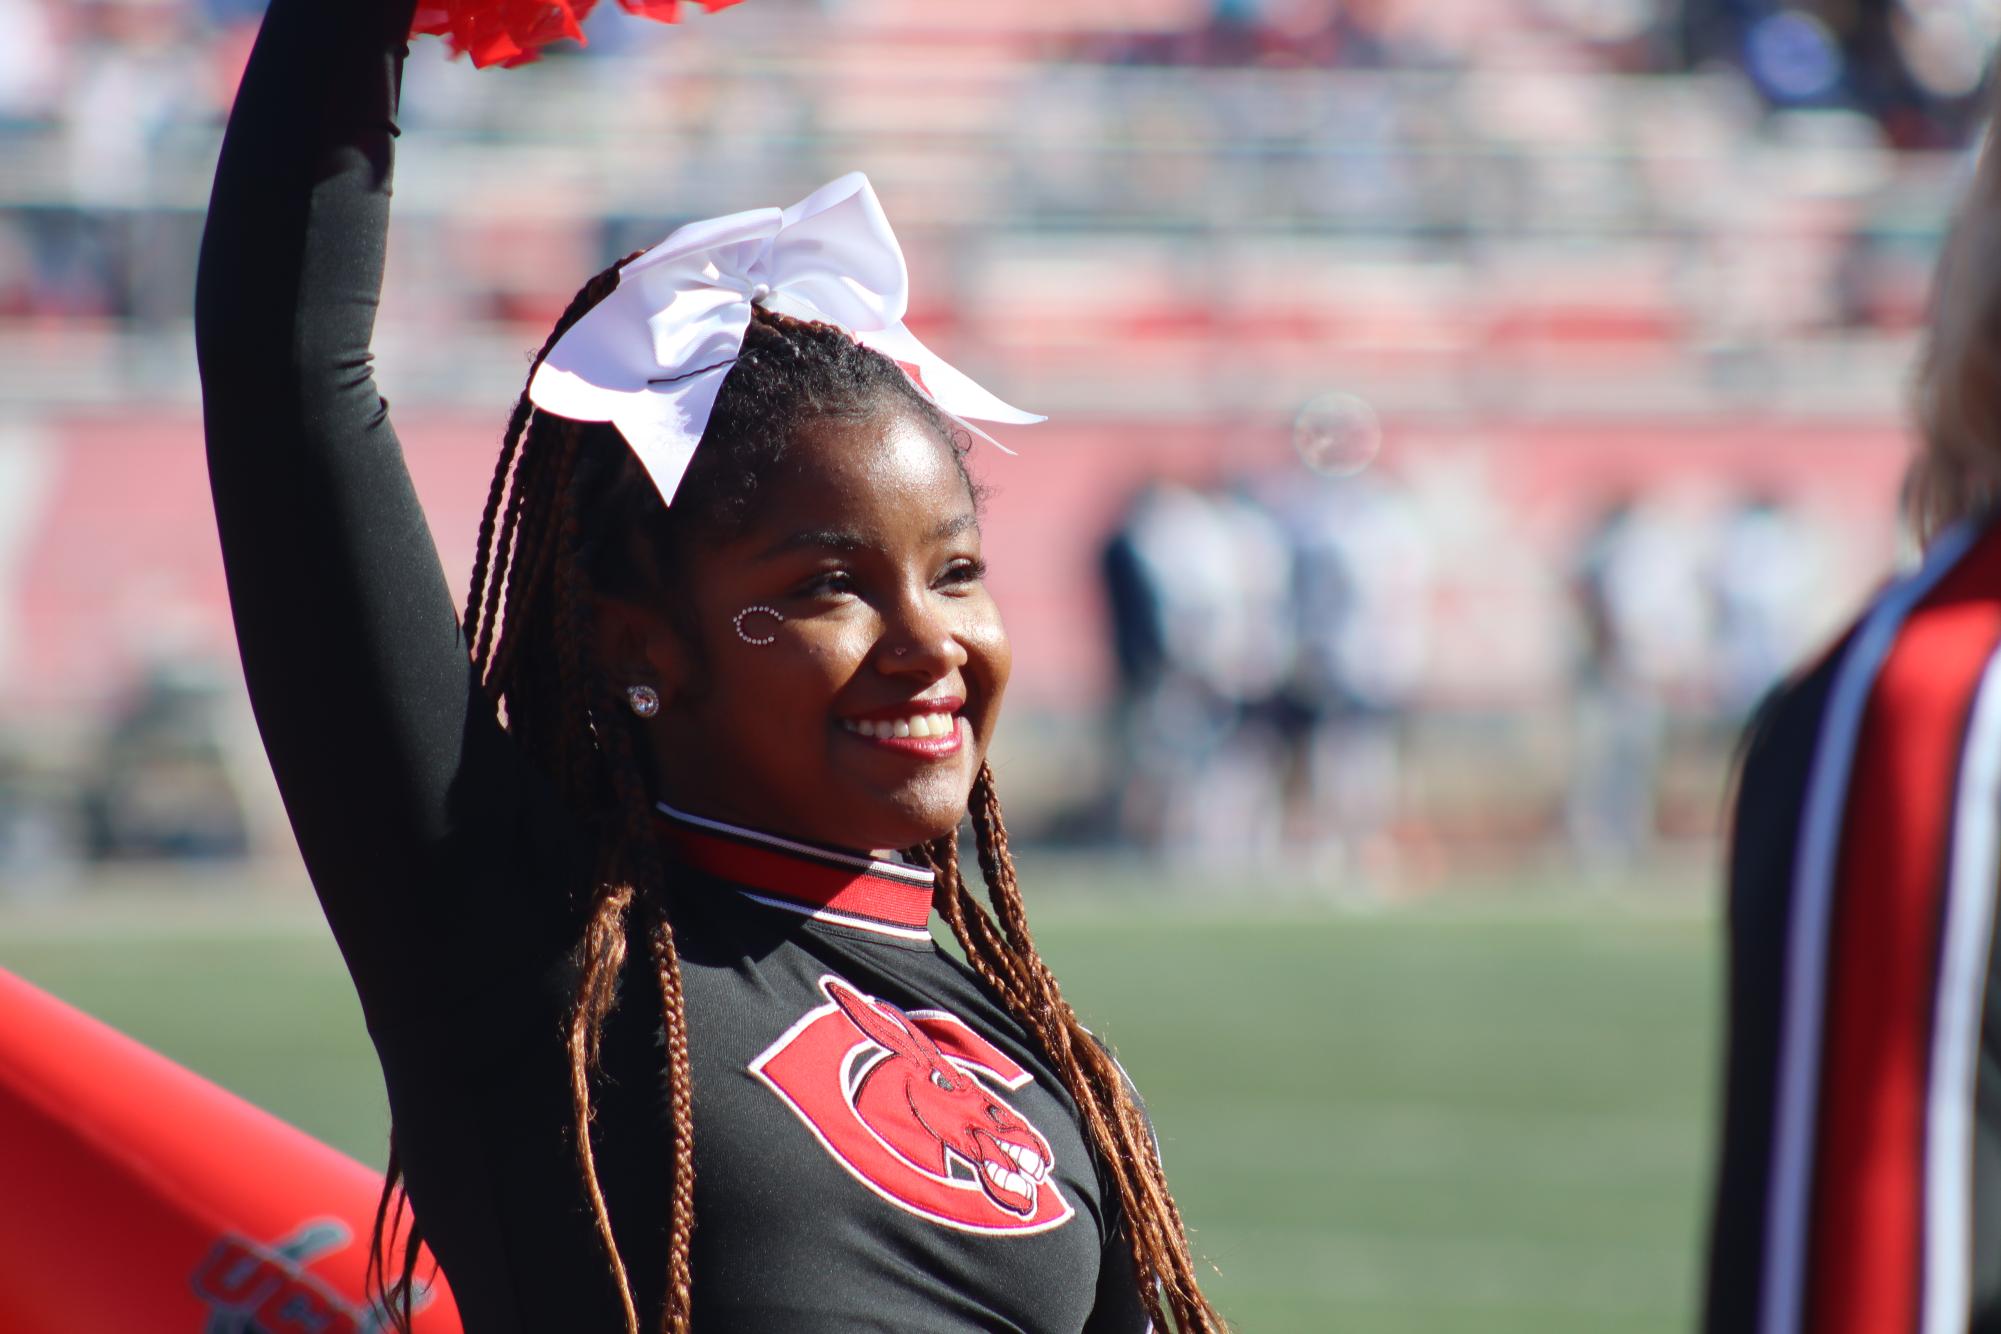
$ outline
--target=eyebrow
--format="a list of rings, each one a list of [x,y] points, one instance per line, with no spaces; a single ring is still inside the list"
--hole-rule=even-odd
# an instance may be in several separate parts
[[[870,544],[867,538],[853,530],[829,529],[816,529],[797,532],[760,551],[754,558],[761,561],[799,550],[820,549],[851,553],[866,549]],[[927,536],[927,541],[935,543],[947,541],[979,527],[978,518],[972,511],[966,511],[938,525]]]

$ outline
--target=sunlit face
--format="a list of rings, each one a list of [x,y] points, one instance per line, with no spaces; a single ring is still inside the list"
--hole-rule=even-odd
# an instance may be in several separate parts
[[[922,419],[894,409],[868,422],[829,422],[795,442],[759,486],[744,531],[686,554],[689,643],[658,610],[611,603],[600,617],[606,662],[618,687],[644,680],[661,691],[662,708],[646,727],[663,796],[671,804],[699,814],[833,845],[865,849],[901,848],[955,829],[992,736],[1012,658],[1006,632],[986,587],[974,501],[948,444]]]

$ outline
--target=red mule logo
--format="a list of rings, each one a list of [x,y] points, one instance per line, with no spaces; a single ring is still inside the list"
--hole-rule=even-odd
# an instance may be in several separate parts
[[[1052,1151],[1047,1139],[987,1085],[1012,1092],[1034,1077],[955,1016],[940,1010],[905,1012],[828,974],[818,981],[830,1002],[806,1014],[747,1067],[794,1111],[850,1175],[891,1204],[931,1221],[970,1232],[1026,1235],[1060,1226],[1075,1213],[1052,1177]]]

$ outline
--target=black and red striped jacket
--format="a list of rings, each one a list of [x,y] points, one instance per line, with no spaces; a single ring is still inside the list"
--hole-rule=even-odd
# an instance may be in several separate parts
[[[1825,658],[1774,696],[1752,727],[1735,808],[1730,863],[1729,1046],[1720,1162],[1712,1223],[1706,1313],[1710,1334],[1945,1334],[2001,1328],[2001,999],[1991,966],[2001,854],[2001,524],[1965,525],[1940,537],[1920,569],[1886,588]]]

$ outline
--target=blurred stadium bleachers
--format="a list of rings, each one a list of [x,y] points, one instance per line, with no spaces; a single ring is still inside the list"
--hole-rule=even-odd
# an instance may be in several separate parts
[[[1963,160],[1993,18],[1985,5],[1800,6],[1621,0],[1221,0],[959,6],[908,0],[756,0],[668,30],[601,7],[589,46],[516,71],[475,71],[424,41],[411,63],[379,366],[454,578],[463,570],[498,430],[533,347],[584,276],[689,217],[790,200],[845,169],[869,171],[911,258],[919,335],[1053,424],[1008,437],[1020,456],[978,460],[996,491],[988,543],[1019,650],[1008,760],[1023,821],[1051,836],[1118,837],[1105,805],[1120,768],[1107,711],[1118,685],[1098,553],[1148,479],[1212,488],[1298,477],[1305,416],[1331,393],[1361,399],[1382,430],[1369,474],[1405,495],[1429,557],[1422,607],[1432,646],[1398,730],[1409,757],[1389,841],[1451,862],[1562,844],[1580,753],[1575,690],[1592,631],[1576,590],[1585,548],[1607,513],[1639,496],[1713,524],[1753,497],[1779,502],[1827,537],[1813,623],[1825,629],[1890,562],[1910,367],[1931,264]],[[256,843],[277,839],[233,690],[233,648],[207,509],[189,323],[193,260],[220,123],[257,20],[255,0],[0,0],[0,339],[0,813],[0,861],[91,845],[76,833],[119,726],[163,671],[217,680],[215,761],[236,777]],[[1688,761],[1665,769],[1648,836],[1700,842],[1712,833],[1734,702],[1708,677],[1661,700]]]

